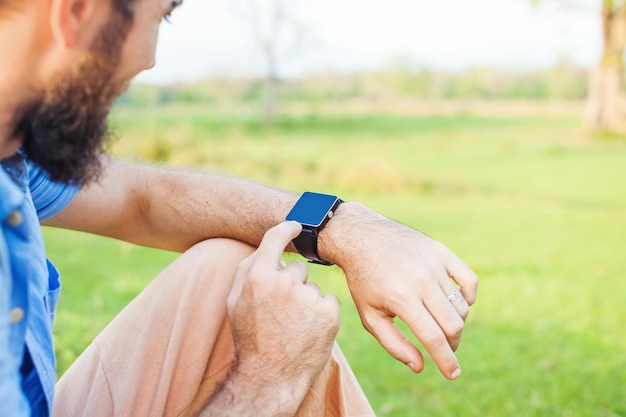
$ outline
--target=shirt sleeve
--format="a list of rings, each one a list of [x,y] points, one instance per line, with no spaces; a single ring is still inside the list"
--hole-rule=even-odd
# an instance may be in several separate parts
[[[52,181],[47,173],[39,167],[30,161],[26,161],[29,178],[29,186],[31,193],[33,202],[35,206],[39,220],[43,221],[52,217],[60,212],[68,206],[75,196],[80,188],[80,185],[74,184],[61,184]]]

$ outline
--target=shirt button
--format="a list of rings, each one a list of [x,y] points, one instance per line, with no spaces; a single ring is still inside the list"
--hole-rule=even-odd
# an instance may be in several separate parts
[[[11,324],[17,324],[23,319],[24,315],[24,310],[21,308],[17,307],[13,309],[12,309],[10,313],[10,320]]]
[[[14,227],[20,226],[21,225],[23,221],[23,217],[21,213],[17,210],[12,212],[7,216],[6,220],[8,224]]]

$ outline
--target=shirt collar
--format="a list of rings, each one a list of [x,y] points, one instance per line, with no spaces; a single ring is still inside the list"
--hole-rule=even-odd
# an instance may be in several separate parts
[[[25,196],[25,190],[28,184],[28,175],[23,158],[19,153],[13,156],[0,161],[0,193],[2,197],[0,199],[0,221],[5,219],[8,215],[19,207],[24,200]]]

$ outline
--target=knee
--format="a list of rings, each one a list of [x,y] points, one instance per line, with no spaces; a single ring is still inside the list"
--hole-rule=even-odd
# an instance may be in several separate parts
[[[190,248],[172,263],[162,274],[168,277],[166,281],[174,280],[180,284],[191,285],[198,293],[202,294],[208,289],[219,292],[218,288],[230,289],[235,272],[240,262],[254,252],[255,248],[248,244],[236,240],[216,238],[200,242]]]
[[[249,255],[254,252],[255,248],[247,243],[232,239],[224,238],[215,238],[202,241],[189,248],[186,253],[192,257],[198,257],[203,260],[212,259],[226,261],[232,261],[238,263]]]
[[[220,238],[215,238],[199,242],[186,251],[183,255],[187,263],[198,265],[204,268],[219,269],[225,269],[234,271],[240,262],[254,252],[256,248],[246,243],[232,239]]]

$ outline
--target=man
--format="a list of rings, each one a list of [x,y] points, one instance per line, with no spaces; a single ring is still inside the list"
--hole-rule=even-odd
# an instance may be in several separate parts
[[[447,379],[456,379],[461,373],[455,354],[470,306],[475,300],[478,280],[474,273],[446,247],[416,231],[393,222],[355,202],[335,200],[325,211],[323,224],[312,232],[293,207],[309,202],[291,194],[234,179],[124,164],[103,155],[107,113],[114,99],[137,73],[153,65],[158,26],[183,1],[161,0],[0,0],[0,161],[0,220],[0,415],[231,416],[370,416],[372,411],[339,349],[334,345],[339,319],[338,301],[307,281],[307,267],[301,262],[281,263],[283,250],[299,251],[315,261],[338,264],[344,271],[363,324],[393,357],[420,373],[424,363],[421,353],[392,323],[395,316],[406,322]],[[39,223],[94,233],[144,245],[183,252],[102,332],[56,384],[51,329],[59,289],[58,274],[45,257]],[[290,211],[298,222],[283,222]]]

